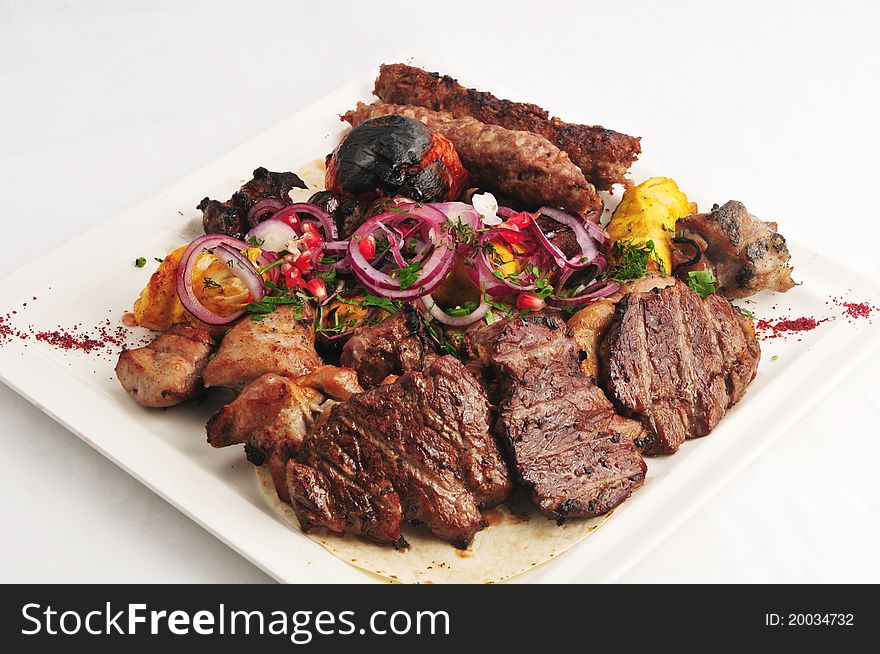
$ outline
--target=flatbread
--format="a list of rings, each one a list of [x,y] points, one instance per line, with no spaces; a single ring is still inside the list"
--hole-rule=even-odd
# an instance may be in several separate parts
[[[339,535],[319,531],[307,535],[340,559],[353,566],[397,583],[499,583],[510,579],[551,560],[585,539],[610,517],[611,513],[593,519],[573,519],[560,526],[537,511],[525,493],[518,493],[509,503],[483,513],[491,526],[477,533],[469,549],[461,551],[431,535],[427,530],[413,526],[404,526],[403,533],[410,546],[407,550],[398,551],[389,546],[379,545],[349,534]],[[278,499],[269,471],[262,466],[255,468],[261,492],[276,513],[294,529],[300,532],[300,526],[293,508]]]

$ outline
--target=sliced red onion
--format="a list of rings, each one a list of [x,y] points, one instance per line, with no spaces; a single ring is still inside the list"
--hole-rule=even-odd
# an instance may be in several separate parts
[[[287,204],[278,198],[265,198],[256,202],[248,211],[247,218],[252,228],[257,226],[261,221],[261,219],[268,219]]]
[[[538,213],[545,216],[570,228],[573,232],[578,244],[581,249],[581,253],[569,259],[554,245],[546,238],[535,220],[531,222],[532,229],[538,239],[553,256],[561,267],[583,268],[592,264],[599,253],[595,243],[587,231],[583,220],[559,210],[543,206]]]
[[[452,316],[445,312],[439,307],[430,294],[428,294],[419,298],[425,309],[432,318],[445,325],[455,327],[465,327],[474,323],[485,317],[490,307],[482,298],[480,305],[472,312],[464,316]]]
[[[273,219],[283,220],[291,216],[296,216],[298,220],[302,221],[300,214],[306,214],[316,218],[323,232],[325,241],[336,241],[338,237],[336,226],[331,216],[321,208],[312,204],[306,203],[295,203],[284,207],[272,216]]]
[[[186,309],[199,320],[209,325],[223,325],[232,323],[246,313],[243,309],[228,315],[222,316],[211,311],[203,305],[193,291],[193,275],[196,264],[202,252],[208,250],[224,246],[230,251],[236,251],[251,248],[247,243],[228,236],[217,234],[209,234],[196,239],[189,245],[182,255],[176,271],[176,289],[181,302]],[[250,261],[246,262],[258,280],[262,289],[263,283]],[[256,289],[256,282],[251,278],[251,283],[245,282],[250,292],[252,284]],[[263,298],[264,291],[258,291],[259,299]]]
[[[375,294],[398,300],[411,300],[430,292],[440,285],[454,263],[455,252],[451,245],[451,240],[440,228],[446,216],[437,209],[425,205],[411,210],[404,214],[397,211],[381,213],[362,224],[349,240],[347,252],[352,271],[361,284]],[[429,228],[428,233],[434,247],[433,251],[420,268],[418,282],[408,289],[401,289],[398,281],[377,268],[363,256],[358,245],[361,240],[371,235],[379,229],[398,224],[408,217],[414,217],[426,221]]]
[[[466,266],[466,272],[473,284],[493,297],[501,297],[516,292],[535,290],[535,283],[518,285],[505,278],[496,277],[493,273],[494,269],[487,255],[485,244],[496,237],[504,239],[511,234],[520,234],[500,226],[488,230],[480,234],[477,245],[477,252],[473,262],[474,266]]]
[[[567,298],[550,297],[546,299],[547,304],[558,307],[571,308],[578,308],[586,305],[600,298],[609,296],[616,292],[621,286],[620,282],[604,280],[591,285],[586,288],[579,294],[575,296]]]
[[[319,272],[326,272],[332,269],[340,270],[349,267],[347,256],[348,241],[334,241],[332,242],[322,242],[312,250],[312,266]],[[327,255],[341,257],[339,261],[329,264],[322,263],[323,258]]]
[[[265,295],[265,285],[262,278],[254,264],[244,255],[236,249],[232,248],[225,244],[220,244],[215,249],[215,254],[247,288],[250,293],[253,302],[259,302]],[[225,262],[222,257],[226,257]]]
[[[245,240],[250,241],[253,237],[263,244],[257,246],[264,250],[276,252],[286,249],[289,241],[299,238],[297,234],[286,222],[276,219],[273,217],[260,223],[246,234]]]

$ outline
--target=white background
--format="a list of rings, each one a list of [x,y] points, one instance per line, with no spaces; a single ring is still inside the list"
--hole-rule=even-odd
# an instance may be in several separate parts
[[[643,137],[644,163],[702,197],[743,200],[757,216],[778,220],[788,238],[845,261],[853,270],[880,280],[877,194],[880,100],[880,4],[873,2],[451,2],[13,2],[0,0],[0,208],[4,233],[0,275],[12,272],[39,251],[53,248],[158,190],[387,58],[441,51],[520,90],[524,97],[576,122],[594,122]],[[628,582],[686,582],[880,581],[880,487],[875,454],[880,443],[880,353],[874,354],[741,475],[624,577]],[[0,386],[0,543],[0,581],[264,582],[265,575],[11,391]]]

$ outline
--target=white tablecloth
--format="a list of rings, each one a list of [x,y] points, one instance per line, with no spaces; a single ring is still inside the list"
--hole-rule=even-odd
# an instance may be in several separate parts
[[[738,2],[723,6],[701,2],[452,2],[433,3],[179,2],[4,2],[0,2],[0,204],[4,234],[0,275],[12,272],[40,251],[53,248],[187,173],[387,58],[441,51],[505,80],[557,114],[642,135],[646,163],[704,197],[744,200],[756,215],[778,219],[789,238],[845,260],[852,269],[880,280],[877,250],[880,88],[879,5],[873,2]],[[875,462],[880,436],[880,354],[874,354],[723,491],[627,574],[624,581],[880,581],[880,493]],[[1,581],[260,582],[269,578],[17,395],[0,386],[0,445],[4,467],[0,480]]]

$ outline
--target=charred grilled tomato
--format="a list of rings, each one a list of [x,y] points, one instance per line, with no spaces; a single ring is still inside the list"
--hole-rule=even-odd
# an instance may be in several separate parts
[[[368,201],[381,196],[403,196],[421,202],[430,202],[456,199],[466,186],[467,174],[451,142],[443,136],[432,132],[422,122],[400,115],[387,115],[366,121],[351,130],[328,158],[326,170],[325,185],[328,191]]]

